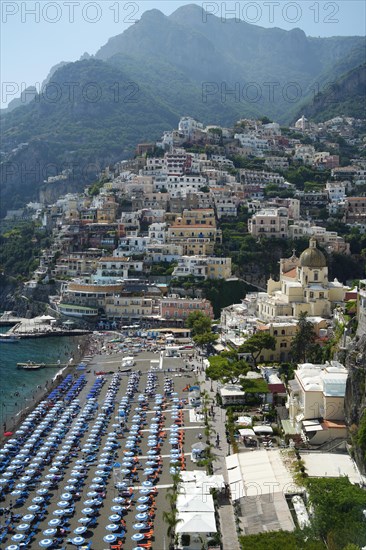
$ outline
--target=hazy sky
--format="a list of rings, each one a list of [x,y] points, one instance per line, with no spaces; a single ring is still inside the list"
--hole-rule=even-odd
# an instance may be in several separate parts
[[[303,29],[308,36],[365,35],[366,3],[362,0],[301,0],[221,1],[196,2],[181,0],[130,1],[108,0],[91,1],[87,0],[43,0],[37,1],[1,0],[1,72],[2,90],[0,107],[3,108],[14,97],[19,95],[16,90],[41,82],[47,75],[51,67],[61,61],[75,61],[86,51],[93,55],[112,36],[119,34],[141,16],[144,11],[156,8],[168,15],[180,6],[195,3],[222,18],[232,17],[265,27],[279,27],[287,30],[296,27]],[[9,83],[13,83],[14,96],[5,97],[4,90],[9,90]]]

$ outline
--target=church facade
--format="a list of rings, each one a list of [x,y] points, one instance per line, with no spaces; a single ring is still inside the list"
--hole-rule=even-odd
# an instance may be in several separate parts
[[[334,307],[343,303],[346,289],[337,279],[329,281],[327,264],[325,256],[317,247],[316,238],[311,238],[309,242],[309,248],[303,251],[299,258],[294,254],[289,258],[280,260],[280,280],[276,281],[270,278],[267,283],[267,293],[261,294],[258,304],[258,319],[268,321],[281,317],[297,318],[301,312],[305,312],[310,317],[330,318]]]

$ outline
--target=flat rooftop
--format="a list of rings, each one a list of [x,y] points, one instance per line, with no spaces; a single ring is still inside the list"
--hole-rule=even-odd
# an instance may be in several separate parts
[[[362,481],[362,477],[355,463],[348,454],[330,453],[323,453],[319,452],[311,453],[301,452],[301,457],[304,461],[306,470],[310,477],[327,477],[331,478],[336,477],[347,476],[352,483],[359,483]]]

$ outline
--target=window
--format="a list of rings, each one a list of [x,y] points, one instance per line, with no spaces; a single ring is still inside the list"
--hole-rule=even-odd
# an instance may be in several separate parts
[[[314,298],[314,292],[310,292],[310,298]]]
[[[280,344],[280,348],[286,348],[287,347],[287,343],[285,342],[281,342]]]
[[[314,281],[318,281],[319,280],[319,276],[318,272],[314,272]]]

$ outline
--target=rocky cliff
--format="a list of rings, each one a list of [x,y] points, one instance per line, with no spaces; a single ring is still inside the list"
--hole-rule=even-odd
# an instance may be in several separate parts
[[[365,424],[365,414],[363,414],[366,408],[366,334],[363,334],[354,344],[347,356],[346,361],[346,366],[349,371],[346,390],[345,403],[345,410],[346,420],[351,432],[355,460],[362,474],[366,476],[366,451],[364,443],[363,429],[361,425]]]

